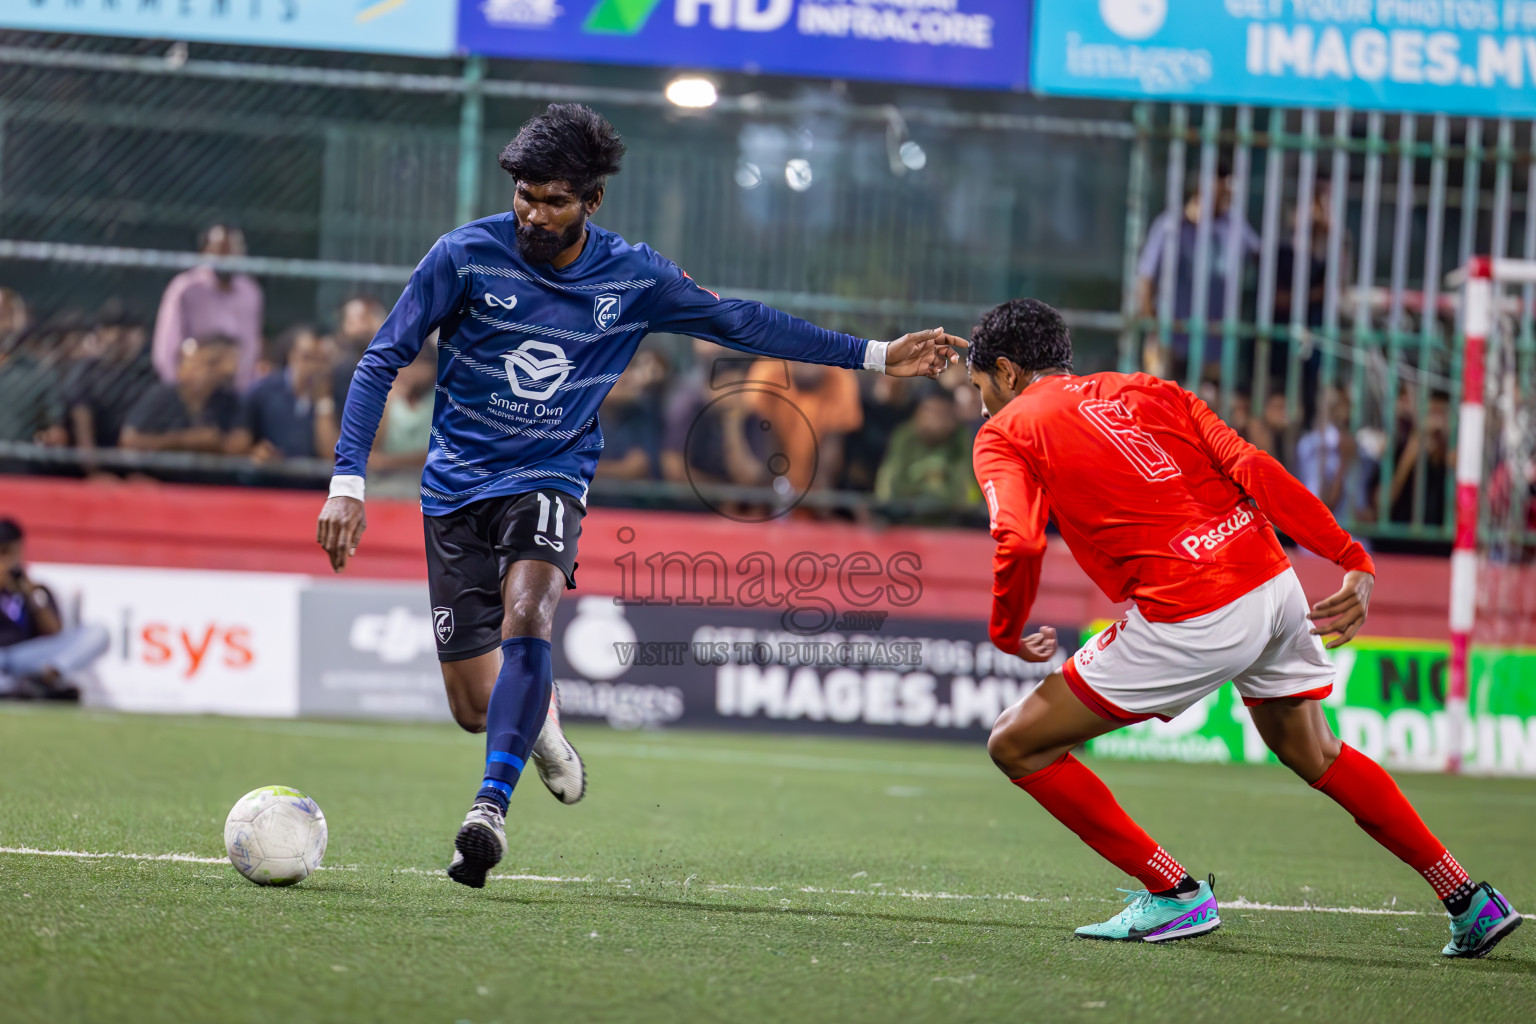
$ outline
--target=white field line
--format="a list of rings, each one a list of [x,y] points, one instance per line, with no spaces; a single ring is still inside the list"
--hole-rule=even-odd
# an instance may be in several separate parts
[[[6,847],[0,847],[0,854],[7,854],[81,859],[119,859],[139,861],[167,861],[206,864],[228,863],[228,857],[210,858],[178,853],[160,854],[136,854],[116,852],[90,852],[67,850],[45,850],[28,847]]]
[[[1070,897],[1048,898],[1015,893],[975,894],[887,889],[875,882],[868,889],[843,889],[809,886],[754,885],[722,882],[695,882],[691,879],[684,881],[662,880],[660,886],[681,888],[685,893],[692,887],[711,892],[750,892],[890,898],[927,901],[985,901],[1031,903],[1071,902]],[[200,857],[187,854],[137,854],[117,852],[91,852],[67,850],[45,850],[29,847],[0,847],[0,854],[70,858],[84,860],[114,859],[205,864],[227,864],[227,858]],[[1277,912],[1320,913],[1378,916],[1423,916],[1420,911],[1387,908],[1337,907],[1307,904],[1284,905],[1237,898],[1219,901],[1223,909]],[[498,873],[489,875],[490,880],[535,883],[609,885],[625,889],[636,888],[632,879],[611,877],[602,879],[591,876],[550,876],[527,874]],[[408,867],[392,869],[394,873],[447,878],[444,871]],[[346,865],[321,870],[359,870],[358,866]],[[1116,902],[1111,900],[1091,898],[1078,902]]]

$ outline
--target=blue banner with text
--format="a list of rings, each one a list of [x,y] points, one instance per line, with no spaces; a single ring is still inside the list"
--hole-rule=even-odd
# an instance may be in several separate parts
[[[1027,0],[460,0],[459,47],[465,52],[530,59],[631,64],[891,81],[940,86],[1022,91],[1028,85],[1027,62],[1031,3]]]
[[[1285,106],[1334,106],[1483,115],[1530,115],[1536,112],[1536,3],[1529,0],[1179,0],[1037,0],[1033,87],[1045,93],[1249,103]]]

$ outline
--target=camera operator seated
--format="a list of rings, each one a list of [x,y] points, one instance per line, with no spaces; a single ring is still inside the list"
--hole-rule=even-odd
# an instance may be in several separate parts
[[[50,590],[30,579],[24,567],[23,530],[11,519],[0,519],[0,697],[79,700],[79,689],[69,681],[72,674],[88,667],[107,650],[110,640],[105,628],[93,625],[65,627]]]

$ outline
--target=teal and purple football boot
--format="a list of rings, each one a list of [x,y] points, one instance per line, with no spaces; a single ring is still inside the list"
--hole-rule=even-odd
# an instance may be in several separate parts
[[[1118,890],[1129,894],[1124,901],[1130,906],[1106,922],[1077,928],[1075,934],[1082,938],[1122,941],[1166,942],[1193,937],[1215,931],[1221,924],[1217,903],[1214,897],[1214,876],[1207,881],[1201,881],[1196,892],[1187,898],[1170,898],[1157,896],[1146,890]]]
[[[1487,955],[1497,943],[1515,930],[1523,920],[1520,914],[1514,911],[1506,899],[1487,882],[1481,882],[1474,893],[1471,906],[1462,914],[1450,918],[1451,941],[1442,949],[1442,956],[1454,958],[1481,958]]]

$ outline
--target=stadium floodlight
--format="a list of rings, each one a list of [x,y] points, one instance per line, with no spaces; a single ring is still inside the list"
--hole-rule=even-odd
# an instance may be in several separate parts
[[[672,80],[665,89],[665,95],[668,101],[676,106],[689,109],[704,109],[714,106],[718,100],[718,92],[714,83],[706,78],[695,76],[682,76]]]
[[[803,193],[811,187],[813,176],[811,164],[803,158],[792,158],[785,165],[785,181],[792,190]]]
[[[738,162],[734,177],[736,184],[743,189],[750,190],[759,187],[762,183],[762,175],[760,167],[751,161],[742,160]]]
[[[898,151],[900,163],[909,170],[920,171],[926,166],[927,156],[921,145],[910,139],[901,143]]]

